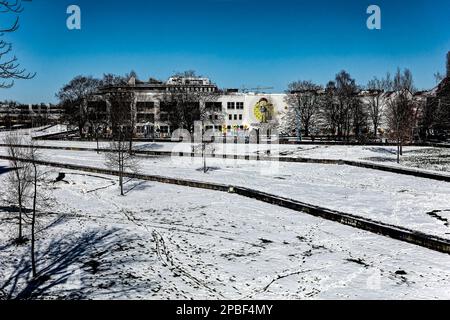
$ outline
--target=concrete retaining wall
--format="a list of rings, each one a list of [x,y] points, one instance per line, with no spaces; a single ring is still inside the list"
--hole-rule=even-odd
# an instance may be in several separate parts
[[[450,240],[445,239],[419,232],[400,227],[387,224],[358,216],[304,203],[291,199],[281,197],[250,189],[239,187],[234,187],[235,193],[247,197],[255,199],[275,205],[302,212],[315,216],[367,231],[424,247],[437,251],[450,254]]]
[[[208,183],[199,181],[171,178],[160,176],[126,172],[124,176],[137,179],[177,185],[232,193],[278,206],[309,214],[318,217],[377,234],[420,246],[440,252],[450,254],[450,240],[391,225],[354,215],[304,203],[291,199],[281,197],[255,190],[237,186],[231,186],[220,184]],[[39,160],[34,162],[39,165],[54,167],[100,174],[118,176],[119,172],[114,170],[69,164],[65,164]],[[11,157],[4,156],[0,156],[0,159],[7,160],[11,160]]]
[[[69,131],[61,132],[45,134],[40,136],[32,137],[33,140],[60,140],[60,137],[66,135],[73,134],[78,132],[78,130],[73,130]]]

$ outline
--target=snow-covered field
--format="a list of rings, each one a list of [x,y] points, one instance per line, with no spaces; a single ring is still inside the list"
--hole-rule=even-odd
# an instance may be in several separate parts
[[[396,147],[388,146],[341,146],[337,145],[333,146],[319,145],[299,145],[235,144],[231,143],[227,144],[218,143],[214,145],[214,152],[219,155],[223,154],[232,155],[265,155],[269,149],[272,156],[299,158],[328,159],[341,160],[367,161],[389,165],[398,166],[396,162]],[[404,152],[399,166],[409,167],[447,173],[450,173],[450,148],[418,147],[404,147]],[[192,152],[192,143],[148,142],[135,142],[134,146],[136,150],[178,152]],[[89,148],[96,148],[96,142],[69,141],[46,140],[37,142],[43,146],[70,147]],[[108,148],[108,142],[99,142],[100,148]]]
[[[6,168],[8,163],[0,160],[0,299],[12,297],[110,299],[204,299],[222,298],[233,299],[322,299],[412,299],[433,298],[450,299],[450,256],[297,212],[227,193],[140,181],[126,181],[126,197],[118,196],[117,178],[42,167],[48,173],[41,189],[47,199],[39,215],[38,249],[40,281],[30,281],[29,246],[17,247],[11,243],[17,233],[16,216],[7,200]],[[172,157],[141,157],[139,168],[142,173],[248,187],[274,194],[404,227],[450,239],[450,183],[343,165],[333,165],[216,159],[207,159],[208,173],[202,173],[202,158]],[[255,155],[271,148],[271,155],[289,157],[360,160],[395,165],[395,147],[379,146],[250,145],[216,144],[215,153]],[[448,172],[450,155],[448,149],[406,147],[401,166]],[[105,168],[104,155],[89,151],[39,150],[41,160]],[[135,143],[136,149],[181,152],[191,152],[192,144],[158,143]],[[96,148],[96,142],[58,141],[38,141],[39,145]],[[66,172],[65,182],[52,183],[60,171]],[[40,132],[56,132],[62,128],[52,127]],[[27,139],[39,133],[24,130]],[[0,147],[0,155],[6,155],[6,149]]]
[[[29,272],[29,247],[15,247],[10,242],[17,230],[13,213],[5,211],[6,202],[2,201],[0,216],[0,296],[48,298],[133,299],[214,299],[218,298],[239,299],[300,299],[356,299],[397,299],[450,298],[450,256],[286,209],[276,207],[232,194],[138,181],[127,181],[125,197],[119,197],[116,180],[110,177],[85,175],[79,172],[67,172],[65,182],[52,183],[59,170],[42,168],[49,171],[41,188],[53,205],[45,206],[39,216],[38,251],[42,282],[26,282]],[[322,197],[327,198],[335,191],[333,177],[326,181],[328,171],[317,179],[330,187],[330,192],[323,188]],[[1,200],[5,198],[6,173],[0,175]],[[255,175],[251,168],[239,169],[249,176]],[[206,175],[218,179],[214,174],[229,169],[223,168]],[[7,167],[7,162],[0,162],[0,167]],[[155,159],[158,171],[161,160]],[[381,176],[379,183],[390,179]],[[370,183],[363,179],[357,185]]]
[[[215,159],[207,159],[207,165],[211,168],[205,175],[202,171],[202,158],[168,157],[142,158],[139,166],[142,173],[247,187],[312,204],[353,214],[431,234],[450,239],[450,183],[374,170],[338,165],[307,164]],[[99,167],[105,167],[104,156],[93,152],[53,150],[40,150],[40,158],[58,162]],[[5,154],[5,149],[0,148],[0,154]]]
[[[213,148],[216,154],[240,155],[265,155],[269,149],[272,156],[284,157],[345,160],[366,161],[391,165],[417,168],[447,173],[450,173],[450,148],[418,147],[403,147],[404,153],[401,159],[400,165],[396,163],[396,146],[369,146],[319,145],[310,144],[306,145],[250,144],[233,144],[234,139],[229,136],[227,144],[219,143],[215,143]],[[193,143],[149,142],[135,142],[134,147],[138,150],[180,152],[192,152]],[[42,146],[97,148],[96,142],[75,141],[41,140],[36,143]],[[67,127],[63,125],[59,125],[48,128],[44,127],[31,130],[19,130],[24,133],[26,139],[43,135],[65,131]],[[100,148],[108,148],[108,142],[99,142]],[[4,135],[8,132],[0,132],[0,141]]]

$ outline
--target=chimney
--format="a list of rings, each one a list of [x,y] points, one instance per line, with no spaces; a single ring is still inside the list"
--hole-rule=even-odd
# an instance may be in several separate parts
[[[447,65],[446,69],[447,71],[446,75],[449,79],[450,77],[450,50],[447,54],[447,63],[446,67]]]

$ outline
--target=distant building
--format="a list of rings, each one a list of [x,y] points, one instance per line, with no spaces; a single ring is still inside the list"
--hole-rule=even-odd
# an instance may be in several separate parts
[[[278,115],[287,109],[284,94],[243,93],[233,89],[222,91],[207,78],[183,77],[172,77],[165,82],[154,80],[144,82],[131,78],[127,85],[105,87],[100,89],[99,94],[88,103],[88,108],[93,108],[107,117],[110,109],[109,103],[106,97],[108,92],[115,91],[132,91],[135,95],[134,109],[135,113],[135,136],[140,137],[170,137],[173,130],[177,129],[172,126],[170,120],[161,103],[162,97],[165,93],[176,92],[191,92],[214,93],[219,94],[216,100],[209,102],[202,102],[204,107],[210,110],[208,119],[204,119],[204,130],[211,130],[217,134],[236,135],[248,135],[249,131],[264,122],[278,121]]]
[[[18,104],[14,102],[0,102],[0,130],[9,130],[17,128],[27,128],[36,127],[59,123],[62,115],[62,111],[58,106],[50,104],[31,104],[27,105],[23,104]]]

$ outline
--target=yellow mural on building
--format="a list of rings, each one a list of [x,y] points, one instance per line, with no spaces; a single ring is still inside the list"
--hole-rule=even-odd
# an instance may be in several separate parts
[[[274,105],[266,98],[261,98],[255,105],[253,109],[253,111],[254,115],[259,122],[264,123],[269,121],[273,119],[274,113]]]

